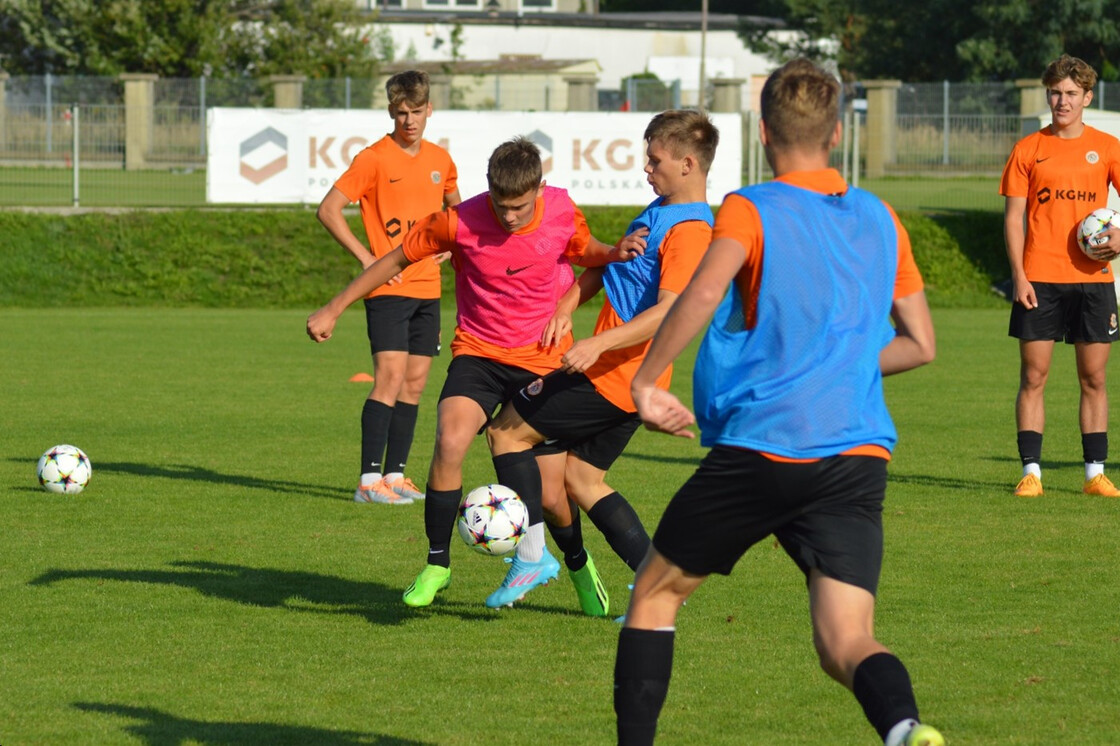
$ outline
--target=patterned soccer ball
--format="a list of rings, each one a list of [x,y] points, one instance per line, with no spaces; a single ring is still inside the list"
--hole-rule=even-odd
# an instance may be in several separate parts
[[[90,480],[92,468],[89,458],[81,449],[71,445],[62,444],[50,448],[40,457],[37,467],[37,474],[40,484],[49,492],[64,494],[78,494],[83,490]]]
[[[457,526],[458,533],[466,544],[480,553],[496,556],[504,555],[514,550],[528,529],[528,517],[526,505],[513,490],[498,484],[489,484],[474,489],[465,496],[459,507]]]
[[[1098,236],[1101,232],[1110,228],[1120,227],[1120,213],[1110,208],[1105,207],[1096,209],[1080,222],[1078,228],[1077,237],[1079,246],[1086,255],[1095,260],[1091,252],[1103,242]]]

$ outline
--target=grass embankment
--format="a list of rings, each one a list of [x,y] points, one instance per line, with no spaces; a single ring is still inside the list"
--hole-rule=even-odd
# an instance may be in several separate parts
[[[308,208],[259,211],[188,210],[60,215],[0,211],[0,234],[3,238],[0,279],[0,307],[91,307],[136,306],[258,308],[310,308],[322,303],[353,277],[358,266],[326,233]],[[993,307],[1003,303],[990,292],[991,283],[1007,277],[999,215],[977,211],[932,214],[903,212],[899,215],[909,231],[933,307]],[[585,210],[594,235],[613,241],[623,233],[636,207],[593,207]],[[350,219],[357,235],[364,235],[356,215]]]

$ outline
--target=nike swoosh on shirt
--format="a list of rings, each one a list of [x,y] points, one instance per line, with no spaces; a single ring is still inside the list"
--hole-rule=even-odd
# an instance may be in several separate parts
[[[403,177],[402,177],[394,179],[392,178],[388,179],[390,183],[396,183],[402,180]]]
[[[1049,157],[1044,157],[1046,158],[1038,158],[1036,159],[1036,163],[1041,163],[1049,159]]]
[[[506,270],[506,274],[511,276],[523,271],[531,267],[533,265],[528,265],[516,269],[510,268],[512,267],[507,266]]]

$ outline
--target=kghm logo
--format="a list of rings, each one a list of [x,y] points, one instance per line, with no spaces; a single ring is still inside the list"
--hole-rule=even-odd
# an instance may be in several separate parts
[[[553,140],[548,134],[539,130],[535,130],[525,137],[535,144],[541,152],[542,168],[542,176],[547,174],[552,170],[553,162]]]
[[[1095,191],[1088,191],[1072,189],[1064,189],[1060,188],[1052,190],[1046,186],[1038,191],[1036,198],[1039,204],[1044,204],[1048,202],[1052,199],[1059,200],[1068,200],[1084,202],[1096,202],[1096,195]]]
[[[272,127],[268,127],[240,143],[240,175],[254,184],[260,184],[288,167],[288,141],[286,135]]]

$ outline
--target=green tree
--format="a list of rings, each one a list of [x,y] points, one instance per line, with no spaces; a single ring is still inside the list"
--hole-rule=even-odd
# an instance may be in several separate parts
[[[1116,59],[1120,56],[1120,26],[1115,21],[1118,3],[1114,0],[1053,0],[1047,4],[1032,0],[928,0],[923,3],[899,3],[892,0],[762,0],[743,4],[752,15],[741,18],[739,35],[750,48],[777,61],[800,55],[834,61],[844,79],[896,78],[909,81],[969,80],[973,81],[1037,77],[1048,62],[1063,52],[1081,57],[1094,66],[1107,81],[1117,79]],[[767,17],[780,19],[788,33],[772,34],[775,26]]]
[[[1120,27],[1116,19],[1119,2],[1103,0],[1053,0],[1045,4],[1031,0],[987,0],[977,5],[975,12],[981,23],[980,29],[957,45],[957,52],[968,66],[970,79],[1003,78],[1036,78],[1049,62],[1061,54],[1066,53],[1082,58],[1096,69],[1103,79],[1115,81],[1120,78],[1117,66],[1120,55]]]
[[[168,77],[192,77],[205,74],[222,77],[298,72],[313,78],[370,75],[378,62],[369,39],[359,31],[366,19],[352,0],[0,0],[0,68],[14,74],[33,75],[45,73],[110,76],[125,72],[146,72]]]

